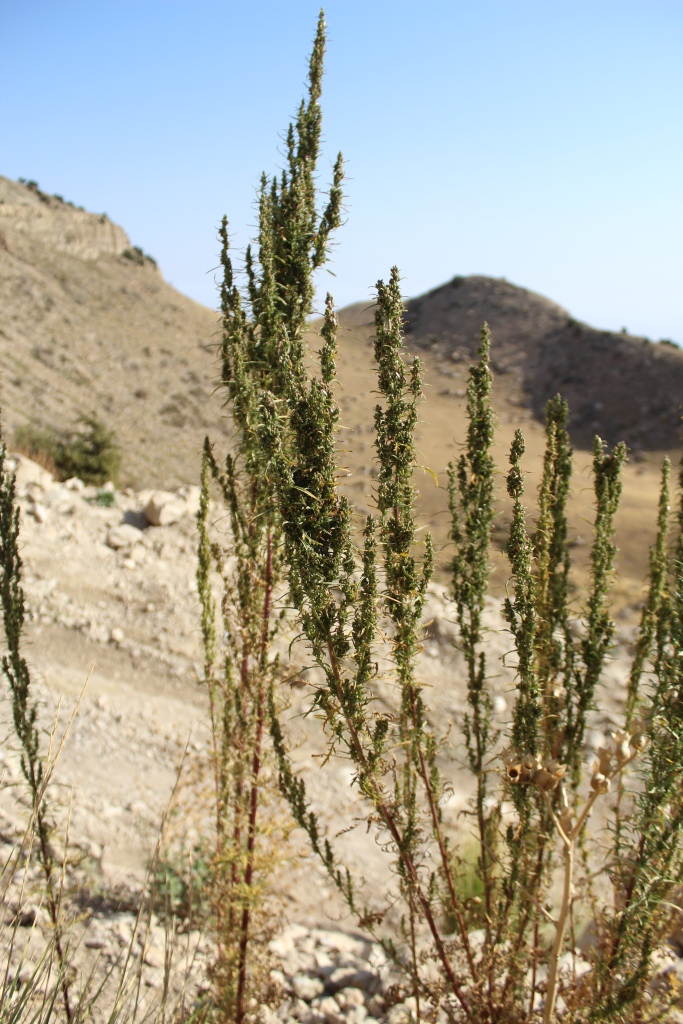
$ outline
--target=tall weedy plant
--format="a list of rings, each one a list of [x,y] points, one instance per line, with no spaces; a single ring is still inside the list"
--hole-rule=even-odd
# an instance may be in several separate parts
[[[69,1023],[73,1017],[73,1010],[64,925],[61,904],[61,873],[52,844],[54,825],[46,795],[49,778],[38,726],[38,702],[32,692],[30,671],[22,652],[22,646],[25,621],[25,603],[22,582],[22,564],[19,547],[20,510],[17,501],[14,475],[5,470],[5,443],[0,441],[0,592],[6,649],[2,657],[2,671],[7,681],[10,695],[14,733],[19,744],[21,770],[27,787],[31,809],[31,849],[35,854],[43,876],[45,902],[53,931],[53,943],[65,1016]]]
[[[494,1024],[663,1020],[674,995],[652,984],[656,955],[675,917],[683,847],[683,698],[681,664],[683,637],[683,503],[670,549],[669,470],[665,467],[648,596],[633,661],[623,726],[587,765],[585,739],[615,632],[608,608],[625,446],[609,451],[598,437],[593,452],[594,522],[588,595],[583,610],[570,606],[570,557],[566,511],[572,468],[566,404],[557,396],[547,406],[545,455],[533,530],[525,506],[524,439],[518,430],[511,446],[506,486],[513,509],[506,548],[511,581],[502,608],[515,650],[516,694],[511,721],[504,730],[493,727],[491,666],[484,627],[495,505],[489,332],[483,327],[478,363],[471,369],[467,401],[469,426],[461,457],[449,470],[451,576],[468,709],[462,720],[478,849],[476,880],[482,899],[468,896],[456,833],[444,821],[442,805],[462,766],[448,757],[420,680],[421,619],[433,562],[431,538],[418,535],[415,511],[415,431],[422,388],[420,363],[404,357],[399,272],[378,283],[375,319],[378,404],[375,411],[376,509],[357,529],[352,508],[338,487],[336,373],[337,325],[331,296],[326,303],[317,362],[305,352],[304,332],[313,297],[312,273],[324,260],[330,232],[339,222],[341,161],[325,209],[317,214],[314,169],[318,153],[323,39],[322,19],[311,61],[309,98],[287,136],[287,166],[280,179],[263,179],[260,193],[258,252],[247,251],[245,294],[235,286],[224,224],[224,383],[236,427],[236,454],[221,477],[206,448],[203,521],[207,513],[209,468],[218,476],[230,512],[238,566],[228,620],[237,622],[219,707],[255,707],[254,725],[232,729],[260,751],[266,703],[281,790],[346,903],[403,970],[419,1019]],[[346,758],[398,887],[390,908],[403,907],[397,928],[387,907],[367,907],[307,799],[304,780],[293,771],[271,675],[250,690],[237,671],[250,635],[248,664],[273,672],[263,646],[267,585],[276,566],[287,585],[290,603],[318,670],[313,709],[325,722],[330,757]],[[213,623],[208,583],[209,543],[202,534],[207,680],[213,680]],[[578,972],[575,925],[592,916],[596,939]],[[219,770],[217,788],[228,807],[241,795],[236,773],[225,782]],[[610,828],[590,832],[591,813],[598,803]],[[254,628],[253,593],[260,593],[260,633]],[[395,706],[387,706],[386,676],[394,683]],[[239,778],[256,777],[254,756]]]
[[[320,98],[325,42],[324,20],[321,14],[309,66],[309,91],[286,138],[286,167],[278,178],[262,177],[259,195],[259,228],[257,246],[247,248],[244,270],[247,284],[243,292],[237,285],[230,250],[227,219],[222,222],[222,380],[233,421],[233,450],[220,466],[207,439],[203,458],[198,577],[205,656],[204,676],[210,696],[216,800],[216,842],[213,879],[217,957],[214,969],[215,997],[222,1018],[240,1023],[265,993],[267,973],[260,972],[264,933],[259,931],[258,913],[272,860],[259,814],[267,768],[268,709],[276,708],[280,700],[275,686],[280,668],[271,646],[283,620],[275,600],[281,573],[283,549],[282,514],[276,502],[261,439],[265,418],[262,393],[279,394],[303,358],[303,339],[314,296],[313,274],[326,260],[331,232],[340,224],[342,160],[337,158],[329,196],[322,210],[318,210],[315,177],[321,130]],[[226,546],[212,543],[209,530],[210,482],[214,479],[228,514],[230,539]],[[224,580],[221,608],[224,642],[219,654],[216,632],[216,610],[211,581],[213,568],[218,568]]]

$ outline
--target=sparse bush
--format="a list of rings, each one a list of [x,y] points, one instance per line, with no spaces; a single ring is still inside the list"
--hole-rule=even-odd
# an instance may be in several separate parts
[[[463,765],[447,756],[445,729],[432,713],[420,678],[421,616],[433,563],[431,538],[418,533],[415,510],[415,430],[422,393],[422,367],[403,353],[403,307],[397,270],[376,286],[376,511],[366,517],[358,545],[352,509],[338,486],[338,407],[335,395],[337,317],[328,295],[317,363],[306,352],[305,333],[313,302],[312,271],[322,263],[341,206],[341,159],[337,162],[329,206],[318,218],[314,174],[320,136],[319,69],[297,122],[287,133],[287,169],[281,178],[261,178],[258,249],[247,249],[245,294],[235,286],[223,222],[224,386],[230,400],[242,457],[228,462],[227,508],[256,482],[268,519],[280,530],[282,566],[298,631],[306,639],[318,681],[312,688],[312,711],[323,720],[329,745],[324,761],[340,757],[352,765],[352,783],[365,803],[367,824],[387,856],[387,875],[397,881],[387,905],[364,905],[357,885],[308,802],[304,780],[293,771],[273,685],[267,691],[281,790],[337,889],[363,927],[376,934],[405,977],[419,1020],[447,1019],[462,1024],[653,1022],[666,1019],[677,997],[676,982],[654,981],[658,957],[676,920],[683,853],[683,498],[670,528],[669,463],[664,466],[656,543],[652,549],[649,592],[634,650],[624,721],[587,765],[586,733],[597,703],[615,630],[608,607],[615,553],[614,528],[627,449],[594,439],[594,519],[589,591],[578,636],[572,625],[570,558],[565,510],[573,467],[565,404],[558,396],[548,404],[545,455],[535,526],[529,530],[524,498],[524,439],[518,430],[511,446],[507,490],[514,506],[506,548],[511,578],[504,606],[517,676],[512,720],[500,731],[493,722],[492,682],[498,667],[489,663],[483,613],[488,593],[495,496],[488,328],[482,329],[479,363],[470,369],[467,434],[459,461],[450,467],[451,581],[467,694],[461,726],[474,795],[468,813],[478,851],[476,868],[453,854],[465,831],[446,828],[442,804]],[[243,600],[237,581],[262,580],[263,551],[244,546],[230,611],[238,623]],[[597,936],[577,969],[576,922],[589,919]],[[591,811],[599,806],[608,829],[589,829]],[[378,681],[380,659],[388,666],[389,690]],[[240,635],[231,631],[232,660],[238,657]],[[322,22],[313,59],[322,60]]]
[[[209,893],[211,872],[211,855],[203,846],[192,850],[187,858],[174,854],[161,859],[156,868],[155,876],[155,909],[161,918],[174,917],[195,927],[206,922],[210,909]]]
[[[79,417],[80,427],[68,432],[58,432],[30,423],[16,428],[14,436],[14,448],[49,469],[60,479],[64,480],[75,476],[90,484],[103,484],[110,481],[118,484],[121,465],[121,452],[115,440],[115,434],[94,415]]]
[[[156,268],[158,262],[150,255],[145,253],[141,247],[137,246],[122,250],[121,257],[124,259],[131,262],[137,266],[143,266],[148,263]]]
[[[114,492],[109,490],[100,490],[93,498],[88,499],[90,503],[104,508],[110,508],[115,505],[116,497]]]

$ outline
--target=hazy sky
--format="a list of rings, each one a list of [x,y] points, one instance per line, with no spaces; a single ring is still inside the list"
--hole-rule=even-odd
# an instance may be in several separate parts
[[[679,0],[454,0],[445,2],[327,0],[329,38],[323,101],[325,144],[321,181],[326,182],[338,148],[347,159],[347,222],[339,233],[331,276],[320,280],[340,304],[367,299],[376,280],[398,263],[407,295],[416,295],[459,274],[480,273],[503,277],[545,294],[593,325],[683,341],[683,3]],[[183,0],[0,0],[0,174],[37,179],[41,187],[98,212],[105,211],[158,260],[168,281],[200,301],[215,306],[216,228],[224,211],[229,217],[236,247],[244,246],[254,226],[253,196],[260,172],[281,166],[281,137],[303,93],[306,65],[319,5],[307,0]]]

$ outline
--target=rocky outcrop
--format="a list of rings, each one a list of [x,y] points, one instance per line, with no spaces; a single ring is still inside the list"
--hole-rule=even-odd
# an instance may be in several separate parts
[[[106,214],[94,214],[75,208],[58,197],[50,196],[36,188],[30,188],[0,177],[0,233],[4,250],[24,258],[31,258],[37,249],[50,249],[85,260],[94,260],[104,256],[117,256],[129,249],[131,244],[124,230],[109,219]]]

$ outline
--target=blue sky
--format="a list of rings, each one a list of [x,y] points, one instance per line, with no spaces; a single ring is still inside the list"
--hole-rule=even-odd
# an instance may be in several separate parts
[[[468,0],[430,2],[331,0],[325,5],[329,34],[323,102],[325,143],[320,182],[328,180],[334,155],[341,148],[347,162],[347,215],[331,269],[319,282],[341,304],[365,299],[394,262],[401,268],[406,295],[416,295],[458,274],[481,273],[500,276],[545,294],[595,326],[683,341],[683,6],[680,0]],[[216,227],[227,212],[236,247],[245,245],[254,226],[253,193],[260,173],[280,166],[281,137],[303,93],[306,63],[320,5],[306,0],[184,0],[0,0],[1,174],[36,179],[41,187],[98,212],[105,211],[158,260],[168,281],[205,304],[215,306]]]

